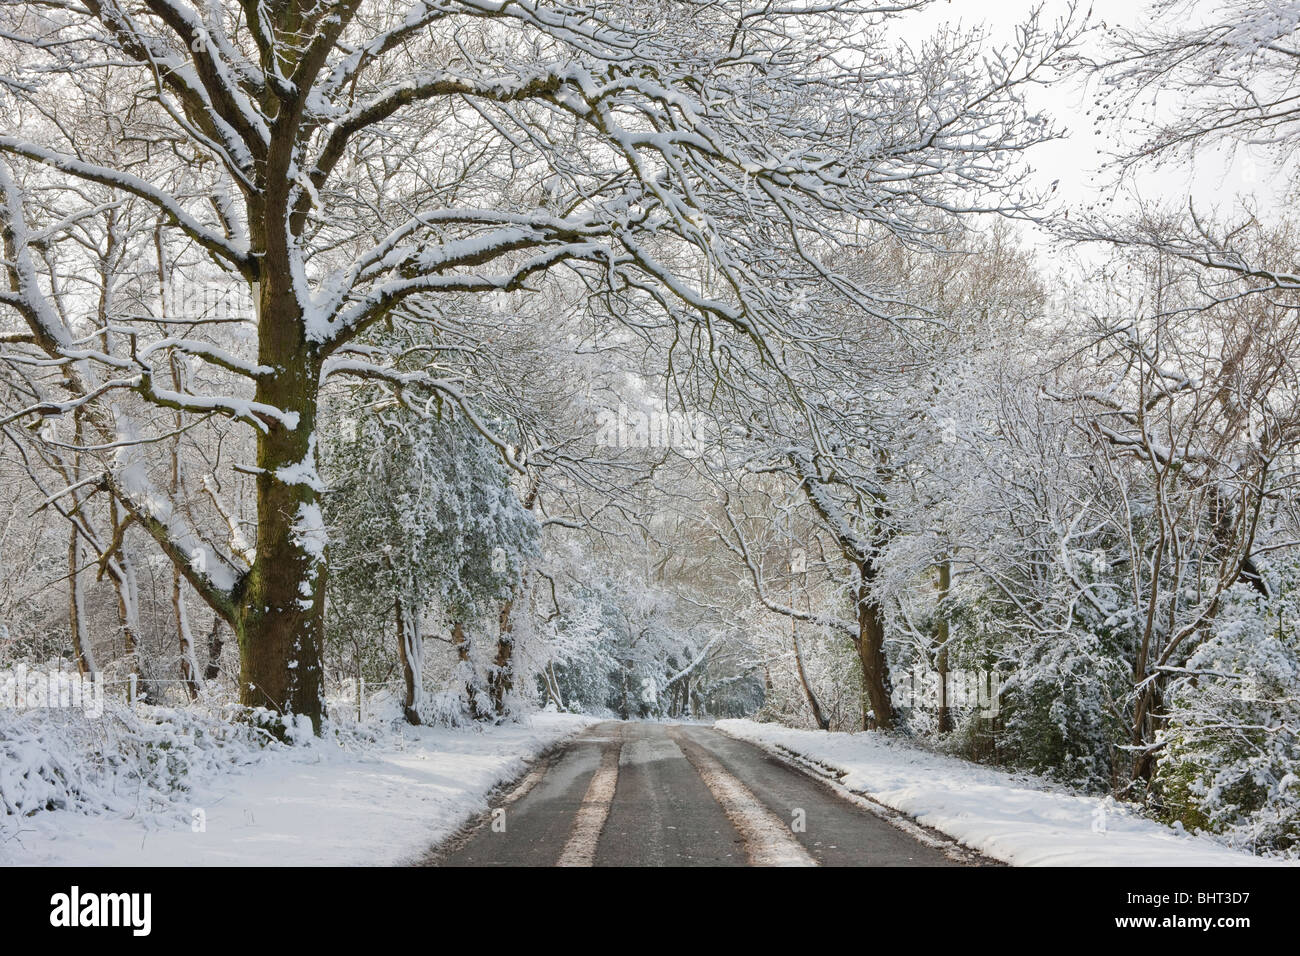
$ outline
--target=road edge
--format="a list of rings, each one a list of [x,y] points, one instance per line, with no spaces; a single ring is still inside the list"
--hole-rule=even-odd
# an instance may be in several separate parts
[[[484,808],[465,817],[462,822],[441,839],[393,865],[400,867],[438,867],[443,859],[457,849],[482,827],[491,822],[493,813],[497,809],[515,802],[526,794],[544,775],[554,758],[576,739],[600,723],[596,722],[577,728],[574,732],[554,740],[525,759],[523,768],[515,776],[500,781],[487,791],[484,797]]]
[[[847,787],[842,781],[848,771],[808,756],[780,743],[770,743],[734,734],[715,724],[713,729],[734,740],[754,746],[785,765],[820,783],[837,796],[856,807],[872,814],[924,844],[941,851],[956,863],[966,866],[981,867],[1007,867],[1013,864],[987,855],[964,843],[946,832],[919,822],[915,817],[887,805],[866,792]]]

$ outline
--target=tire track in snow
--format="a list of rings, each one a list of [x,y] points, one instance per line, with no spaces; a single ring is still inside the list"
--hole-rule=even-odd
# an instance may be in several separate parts
[[[622,746],[621,740],[615,739],[603,750],[601,762],[590,781],[578,811],[568,840],[556,865],[562,867],[593,867],[600,834],[609,815],[617,784],[620,757]]]
[[[748,787],[725,769],[719,761],[692,741],[678,727],[669,729],[669,734],[695,769],[742,839],[749,862],[756,866],[818,866],[817,862],[793,835],[783,821],[765,806]]]
[[[552,761],[549,755],[541,759],[516,786],[513,790],[508,793],[500,802],[500,807],[509,806],[525,796],[539,783],[549,769]]]

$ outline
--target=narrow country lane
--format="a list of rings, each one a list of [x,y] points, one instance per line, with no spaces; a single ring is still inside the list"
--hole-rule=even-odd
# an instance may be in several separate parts
[[[431,852],[427,864],[443,866],[952,866],[980,862],[977,857],[911,826],[910,832],[838,795],[830,786],[756,747],[703,725],[611,722],[596,726],[538,764],[473,827]]]

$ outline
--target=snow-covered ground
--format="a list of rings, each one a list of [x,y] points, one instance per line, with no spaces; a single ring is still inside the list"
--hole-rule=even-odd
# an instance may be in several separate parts
[[[824,733],[744,720],[720,720],[716,725],[721,731],[789,756],[793,754],[840,774],[839,785],[906,814],[988,856],[1018,866],[1051,865],[1088,866],[1238,866],[1274,862],[1231,849],[1203,836],[1185,834],[1144,817],[1110,799],[1078,795],[1031,775],[1012,773],[925,751],[875,733]]]
[[[187,776],[188,790],[164,810],[130,811],[120,799],[98,812],[84,808],[34,811],[0,839],[0,865],[383,865],[411,861],[485,807],[492,788],[519,775],[533,756],[594,722],[591,718],[542,712],[500,727],[454,729],[389,726],[371,740],[358,743],[356,737],[314,740],[304,746],[267,748],[254,756],[232,748],[226,763],[212,762]]]

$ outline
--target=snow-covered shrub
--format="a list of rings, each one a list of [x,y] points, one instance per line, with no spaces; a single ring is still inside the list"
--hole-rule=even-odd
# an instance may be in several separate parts
[[[1106,647],[1102,636],[1078,629],[1068,635],[1045,635],[1026,649],[1016,668],[1002,677],[998,741],[1000,762],[1098,791],[1111,787],[1115,743],[1122,739],[1123,727],[1113,707],[1124,665]]]
[[[20,819],[43,810],[67,809],[77,805],[87,787],[79,763],[65,747],[51,746],[47,738],[45,722],[35,718],[35,712],[24,712],[0,709],[0,804],[5,814],[0,824],[5,832],[20,827]]]
[[[1188,674],[1176,681],[1168,700],[1169,718],[1160,738],[1164,748],[1157,772],[1156,793],[1166,819],[1224,834],[1230,841],[1253,850],[1272,849],[1300,855],[1300,638],[1300,593],[1294,566],[1282,574],[1270,574],[1271,598],[1244,584],[1229,591],[1211,637],[1202,643],[1188,661]]]
[[[957,636],[950,655],[950,668],[994,674],[996,705],[991,716],[972,706],[953,714],[955,732],[942,749],[973,759],[1028,770],[1074,785],[1101,792],[1112,787],[1117,745],[1124,740],[1125,728],[1117,702],[1123,697],[1130,668],[1125,659],[1122,632],[1094,613],[1074,609],[1072,623],[1061,632],[1021,628],[1014,609],[986,594],[954,608],[953,629]]]
[[[106,699],[102,716],[94,716],[75,708],[0,708],[0,845],[21,833],[25,819],[44,811],[69,810],[84,814],[136,814],[145,820],[160,817],[188,818],[191,809],[182,802],[193,778],[227,772],[233,767],[258,762],[265,748],[283,746],[246,721],[230,721],[217,705],[170,708],[141,705],[133,708],[118,700]]]
[[[427,695],[421,710],[422,722],[428,726],[439,726],[452,728],[469,726],[475,723],[467,709],[464,694],[460,688],[434,692]]]

